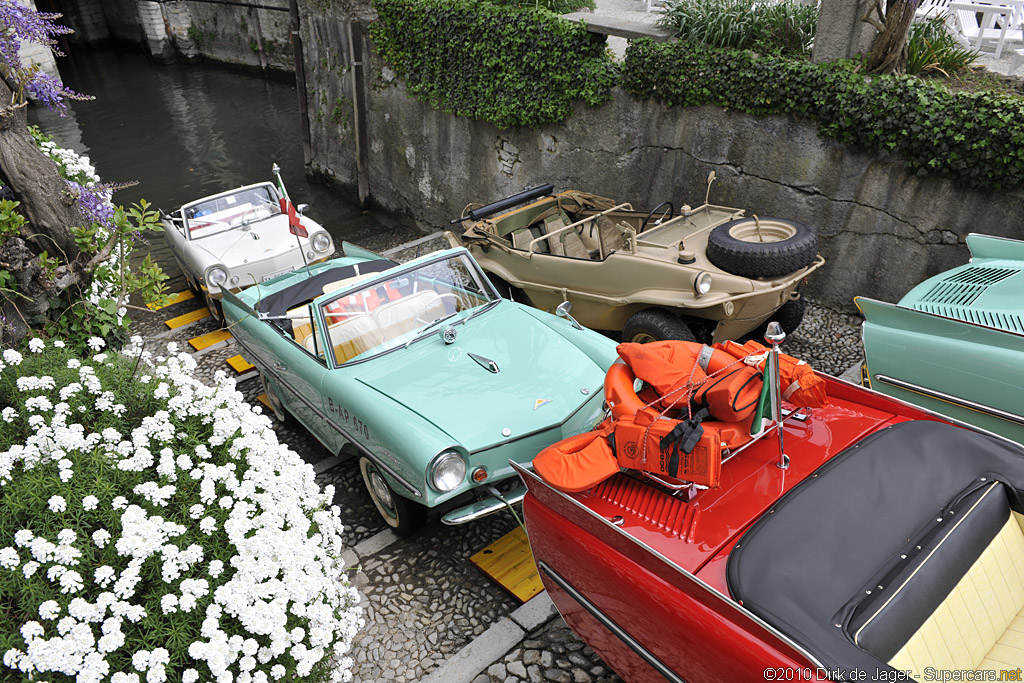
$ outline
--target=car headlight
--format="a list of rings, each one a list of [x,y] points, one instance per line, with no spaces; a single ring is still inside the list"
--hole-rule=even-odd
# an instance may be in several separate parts
[[[444,451],[435,458],[428,470],[428,480],[432,487],[439,492],[444,493],[454,490],[464,481],[467,469],[465,461],[459,453],[454,451]]]
[[[707,293],[711,290],[712,282],[712,277],[710,273],[706,272],[701,272],[695,277],[693,285],[695,293],[699,296]]]
[[[329,236],[326,232],[322,231],[315,234],[311,237],[310,243],[314,251],[321,253],[326,252],[331,246],[331,240]]]
[[[207,283],[220,288],[228,279],[228,273],[225,267],[220,265],[215,265],[207,269],[205,276]]]

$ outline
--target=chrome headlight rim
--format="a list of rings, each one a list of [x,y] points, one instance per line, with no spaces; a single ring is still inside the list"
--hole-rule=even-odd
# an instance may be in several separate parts
[[[696,275],[693,281],[693,288],[696,295],[699,296],[706,294],[711,291],[713,282],[711,273],[706,271],[702,271]]]
[[[436,492],[444,494],[455,490],[465,482],[468,467],[464,456],[457,450],[450,448],[441,452],[433,458],[427,469],[427,482]]]
[[[207,268],[204,274],[204,279],[209,287],[210,286],[219,288],[224,286],[228,279],[229,275],[228,269],[223,264],[217,264]]]
[[[322,254],[327,252],[331,248],[333,243],[331,237],[327,232],[322,230],[317,232],[310,236],[309,243],[312,249],[316,252]]]

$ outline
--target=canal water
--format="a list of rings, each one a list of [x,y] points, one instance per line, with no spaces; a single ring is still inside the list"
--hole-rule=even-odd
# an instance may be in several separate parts
[[[306,214],[328,228],[338,245],[345,239],[374,249],[384,230],[408,232],[408,240],[421,235],[413,228],[396,225],[395,219],[361,211],[355,202],[338,188],[310,182],[305,178],[297,95],[294,82],[204,65],[156,65],[145,54],[107,50],[78,50],[58,64],[64,81],[74,91],[94,96],[94,100],[70,102],[69,112],[63,119],[36,105],[29,112],[29,122],[38,124],[59,145],[87,155],[104,182],[137,181],[137,185],[115,192],[113,202],[127,207],[143,198],[159,209],[171,211],[185,202],[241,185],[273,179],[271,168],[275,162],[281,167],[283,179],[294,202],[310,204]],[[150,252],[175,282],[179,274],[159,234],[150,235]],[[390,234],[387,242],[394,242],[398,235]]]

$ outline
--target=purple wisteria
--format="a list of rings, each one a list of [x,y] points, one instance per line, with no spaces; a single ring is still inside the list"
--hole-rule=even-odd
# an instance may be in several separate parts
[[[15,0],[0,0],[0,66],[9,81],[34,97],[51,110],[63,116],[66,109],[64,99],[92,99],[66,87],[57,79],[44,73],[35,66],[26,66],[20,58],[19,51],[24,41],[39,43],[51,49],[56,56],[64,54],[57,47],[55,37],[72,32],[69,28],[55,22],[62,15],[58,13],[40,12],[21,5]]]
[[[97,223],[110,230],[114,228],[114,220],[115,210],[110,201],[111,194],[115,188],[111,185],[105,184],[90,186],[85,186],[73,181],[68,180],[67,183],[78,198],[79,207],[83,217],[88,221]]]

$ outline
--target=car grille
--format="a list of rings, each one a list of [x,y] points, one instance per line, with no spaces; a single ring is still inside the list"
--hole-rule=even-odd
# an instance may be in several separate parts
[[[924,312],[1024,334],[1024,320],[1020,316],[971,307],[975,301],[992,285],[1021,272],[1020,268],[980,266],[962,270],[947,277],[937,283],[914,304],[913,308]]]

